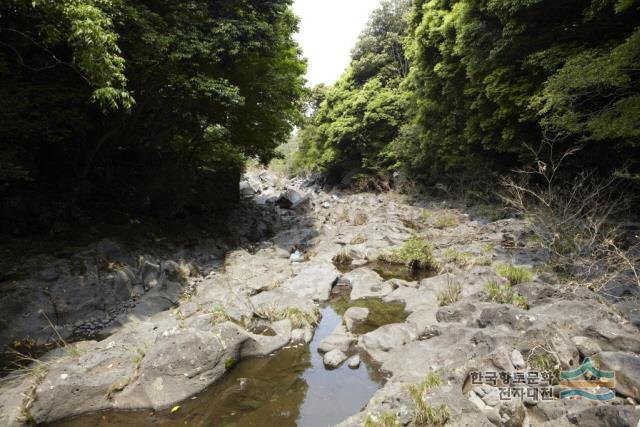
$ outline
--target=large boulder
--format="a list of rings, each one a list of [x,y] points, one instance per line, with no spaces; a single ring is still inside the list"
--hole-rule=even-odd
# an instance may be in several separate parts
[[[382,278],[374,271],[368,268],[358,268],[346,274],[341,278],[341,282],[352,287],[350,298],[356,300],[365,298],[382,297],[393,292],[393,287],[390,283],[384,282]]]
[[[276,202],[276,205],[284,209],[290,209],[295,210],[310,201],[309,195],[301,193],[293,189],[287,189],[280,195]]]
[[[634,399],[640,402],[640,358],[637,354],[625,352],[614,352],[607,351],[598,353],[595,360],[599,360],[601,369],[615,372],[615,388],[616,392],[623,395]]]

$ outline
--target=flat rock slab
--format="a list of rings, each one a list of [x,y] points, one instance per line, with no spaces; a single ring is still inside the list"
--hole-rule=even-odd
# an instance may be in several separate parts
[[[281,288],[295,293],[303,297],[312,299],[320,302],[329,300],[332,287],[337,281],[341,274],[331,262],[318,262],[316,263],[304,264],[299,274],[283,283]]]
[[[374,271],[368,268],[358,268],[344,275],[341,280],[347,284],[349,284],[352,288],[350,296],[352,300],[367,298],[383,297],[393,291],[393,286],[389,283],[384,282],[382,278]]]

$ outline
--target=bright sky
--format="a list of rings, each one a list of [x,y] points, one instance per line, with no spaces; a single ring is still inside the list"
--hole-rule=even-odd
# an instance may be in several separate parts
[[[380,0],[295,0],[293,8],[297,16],[301,18],[299,34],[295,36],[303,50],[304,55],[308,60],[308,71],[307,78],[309,87],[321,83],[332,84],[339,78],[350,62],[350,53],[356,42],[358,36],[364,28],[370,14],[379,4]]]

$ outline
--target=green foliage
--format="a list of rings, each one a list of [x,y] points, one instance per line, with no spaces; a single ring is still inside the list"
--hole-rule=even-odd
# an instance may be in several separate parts
[[[409,7],[409,0],[385,0],[373,14],[353,51],[350,67],[335,85],[329,88],[321,87],[315,89],[316,96],[313,101],[313,114],[306,122],[300,133],[300,146],[296,161],[298,169],[315,170],[327,170],[340,173],[353,169],[382,170],[394,166],[393,154],[386,151],[387,145],[396,138],[401,125],[407,120],[408,93],[401,88],[401,83],[408,72],[408,63],[405,57],[403,45],[406,29],[404,17]]]
[[[124,0],[7,0],[0,3],[0,114],[0,188],[7,203],[2,212],[14,218],[33,217],[27,206],[39,212],[51,212],[49,221],[56,221],[59,212],[80,212],[72,207],[92,207],[95,213],[120,211],[162,216],[175,216],[219,209],[237,198],[237,182],[246,157],[255,157],[266,163],[275,155],[275,148],[288,138],[294,125],[301,123],[305,65],[293,36],[298,24],[290,9],[291,0],[243,1],[232,4],[221,0],[145,0],[133,2]],[[57,206],[35,206],[56,193]],[[32,191],[43,197],[26,197]]]
[[[501,285],[495,282],[491,282],[486,285],[486,289],[492,301],[502,304],[511,304],[515,306],[527,310],[529,307],[526,298],[514,291],[510,284]]]
[[[507,279],[512,287],[518,284],[528,282],[533,279],[533,272],[531,268],[527,267],[522,267],[505,264],[501,264],[496,267],[496,272],[501,276]]]
[[[453,177],[472,174],[484,180],[500,172],[531,162],[543,139],[558,141],[559,150],[582,149],[567,166],[571,172],[589,167],[616,173],[620,177],[637,181],[639,176],[640,86],[638,67],[640,60],[640,11],[637,0],[606,0],[590,2],[542,0],[530,1],[508,0],[415,0],[410,7],[400,1],[384,3],[374,15],[354,50],[350,68],[333,87],[323,87],[315,109],[300,134],[300,150],[297,160],[300,168],[342,172],[359,167],[368,172],[404,168],[425,179],[440,179],[443,174]]]
[[[237,364],[237,360],[233,358],[230,357],[225,360],[225,368],[227,371],[233,369]]]
[[[613,152],[624,145],[633,145],[638,131],[638,76],[632,63],[638,64],[638,6],[621,7],[622,2],[559,2],[544,0],[533,2],[480,0],[437,1],[421,0],[414,2],[407,52],[413,66],[407,83],[414,96],[415,123],[409,123],[396,143],[396,149],[409,167],[434,174],[487,165],[491,168],[508,167],[531,158],[529,147],[537,147],[542,137],[562,138],[570,144],[583,143],[589,139],[607,141],[610,146],[597,148]],[[579,161],[594,163],[594,157],[584,156]],[[613,158],[609,157],[606,165],[611,168]]]
[[[381,253],[378,258],[379,261],[394,264],[402,264],[414,269],[423,269],[427,270],[437,268],[438,264],[433,253],[433,245],[420,236],[414,236],[405,242],[402,247]]]

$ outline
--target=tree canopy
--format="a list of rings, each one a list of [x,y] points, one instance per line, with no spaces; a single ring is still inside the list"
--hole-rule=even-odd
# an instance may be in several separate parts
[[[639,167],[640,96],[640,2],[633,0],[554,1],[550,0],[415,0],[408,6],[402,2],[384,2],[361,37],[353,54],[351,66],[335,86],[325,89],[327,101],[318,108],[301,134],[300,164],[304,167],[329,170],[347,158],[355,160],[348,166],[382,170],[404,168],[426,178],[474,170],[505,170],[529,161],[543,141],[553,140],[561,151],[580,147],[580,154],[574,157],[573,169],[596,168],[612,171]],[[400,72],[393,75],[392,58],[402,58]],[[402,55],[396,55],[396,46],[402,46]]]
[[[23,196],[31,190],[41,194],[46,187],[74,206],[90,205],[99,199],[151,214],[176,214],[190,208],[201,209],[210,198],[215,206],[225,194],[236,194],[237,178],[245,158],[254,156],[268,162],[277,146],[287,138],[293,126],[300,121],[305,65],[293,36],[298,22],[290,10],[291,0],[244,0],[231,3],[219,0],[0,0],[0,116],[0,190],[5,193],[4,216],[9,219],[12,210],[25,210]]]

